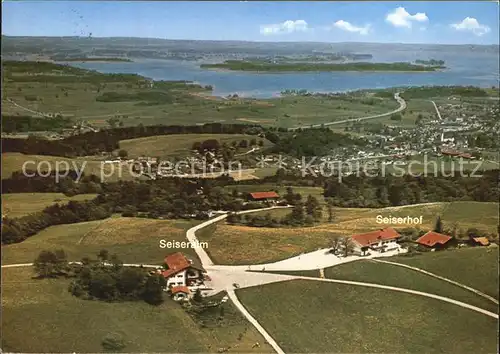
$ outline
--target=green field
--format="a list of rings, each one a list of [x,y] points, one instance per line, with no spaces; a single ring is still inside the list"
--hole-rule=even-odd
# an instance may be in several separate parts
[[[54,171],[58,162],[61,170],[66,170],[66,162],[70,169],[81,171],[83,167],[84,175],[94,174],[100,178],[102,170],[103,182],[116,181],[120,179],[125,180],[130,180],[135,177],[130,173],[131,169],[131,165],[104,164],[104,160],[99,160],[95,157],[86,158],[84,157],[79,157],[71,159],[66,157],[43,155],[27,155],[19,153],[2,153],[2,178],[9,178],[13,172],[22,171],[23,164],[27,161],[31,161],[35,162],[26,165],[26,170],[36,170],[36,168],[41,162],[46,161],[50,163],[51,171]],[[47,171],[47,165],[45,162],[40,165],[40,170],[43,172]]]
[[[467,285],[483,292],[498,299],[500,294],[498,289],[499,283],[498,277],[499,271],[498,259],[499,255],[497,248],[492,248],[476,247],[474,248],[458,249],[453,251],[425,253],[415,257],[393,257],[388,260],[405,264],[423,269]]]
[[[202,142],[209,139],[217,139],[221,145],[225,143],[230,146],[233,141],[239,142],[243,140],[249,141],[253,139],[264,141],[263,149],[274,145],[266,139],[262,139],[252,135],[236,134],[180,134],[178,135],[164,135],[125,140],[120,141],[120,149],[125,149],[130,157],[147,156],[158,156],[162,158],[171,157],[182,157],[192,155],[192,147],[195,142]],[[252,149],[249,147],[247,148],[240,148],[235,153],[243,153]]]
[[[348,280],[373,283],[421,291],[447,297],[486,309],[494,312],[498,312],[498,306],[492,302],[471,292],[436,278],[408,269],[388,264],[379,263],[367,260],[361,260],[359,261],[347,263],[325,269],[325,278]],[[498,263],[491,259],[470,259],[471,267],[483,268],[489,271],[483,276],[488,279],[493,284],[498,284],[498,280],[489,269],[498,269]],[[457,262],[449,260],[446,264],[449,268],[453,268]]]
[[[170,248],[164,249],[159,247],[160,240],[173,241],[186,241],[185,231],[197,223],[196,221],[173,220],[162,220],[139,218],[112,217],[108,219],[71,224],[52,226],[44,230],[20,243],[2,246],[2,264],[11,264],[32,262],[42,250],[64,249],[70,261],[77,261],[86,256],[94,256],[102,249],[106,249],[111,253],[117,253],[125,263],[162,264],[164,258],[167,254],[179,251],[186,253],[192,257],[196,257],[195,253],[191,248],[181,249]]]
[[[2,269],[2,350],[12,352],[36,352],[43,353],[72,352],[93,353],[104,352],[100,342],[107,334],[116,333],[122,337],[126,346],[122,351],[129,352],[217,352],[219,348],[232,347],[233,351],[252,352],[272,352],[271,348],[249,322],[247,322],[230,302],[225,304],[225,314],[221,326],[203,327],[183,310],[178,304],[168,299],[157,308],[142,302],[132,302],[112,303],[84,300],[73,296],[67,291],[69,280],[59,279],[34,279],[31,268]],[[251,348],[255,342],[261,343],[260,348]]]
[[[2,214],[11,218],[19,217],[41,211],[48,206],[56,203],[65,204],[70,201],[81,201],[94,199],[97,195],[95,194],[82,194],[69,197],[61,193],[11,193],[7,194],[2,194]]]
[[[495,353],[497,348],[497,331],[498,321],[482,314],[437,300],[386,290],[339,284],[330,284],[304,280],[272,284],[259,287],[238,290],[237,295],[250,312],[275,339],[285,352],[306,353],[473,353]]]
[[[278,228],[254,227],[243,225],[229,225],[224,222],[218,223],[199,232],[199,239],[210,243],[208,251],[217,264],[240,264],[265,263],[285,259],[306,252],[330,246],[333,235],[349,235],[376,230],[382,227],[392,226],[400,230],[408,225],[392,224],[379,224],[376,220],[377,215],[388,217],[423,216],[423,224],[416,226],[426,232],[434,227],[437,215],[441,215],[442,222],[446,228],[451,228],[455,223],[458,229],[466,230],[470,228],[474,228],[495,234],[498,223],[498,203],[462,202],[452,202],[450,203],[434,203],[419,205],[376,209],[362,208],[334,208],[335,220],[330,224],[327,219],[327,211],[323,210],[323,221],[311,227]],[[315,192],[318,199],[320,188],[310,187],[293,189],[304,192],[304,197]],[[237,187],[239,191],[249,190],[259,190],[264,191],[271,190],[265,185],[258,185],[246,188]],[[269,211],[273,217],[279,218],[289,213],[288,209]],[[254,213],[254,215],[265,215],[267,211]]]

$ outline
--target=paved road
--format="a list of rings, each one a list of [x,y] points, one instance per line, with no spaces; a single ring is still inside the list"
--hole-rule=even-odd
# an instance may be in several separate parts
[[[233,290],[226,292],[233,303],[247,319],[262,335],[278,354],[285,354],[285,353],[274,339],[274,338],[267,333],[267,332],[260,324],[246,309],[239,300]]]
[[[259,147],[255,147],[250,150],[246,152],[238,154],[235,154],[234,157],[246,155],[259,150],[260,149]]]
[[[11,103],[17,107],[34,114],[43,116],[44,117],[48,117],[48,115],[44,113],[30,109],[26,107],[22,106],[18,104],[14,101],[9,98],[6,98],[7,101]]]
[[[199,230],[209,225],[220,221],[226,218],[228,214],[222,214],[222,215],[206,221],[191,228],[186,232],[186,236],[193,246],[194,251],[196,252],[204,268],[207,268],[214,265],[213,261],[209,257],[204,248],[201,247],[195,234]],[[259,209],[255,209],[238,212],[238,214],[243,214],[255,212],[259,211],[270,210],[280,208],[289,208],[286,206],[277,206],[273,207]]]
[[[430,102],[432,102],[436,111],[437,115],[440,121],[441,119],[442,121],[442,118],[439,110],[435,102],[431,100]]]
[[[407,105],[405,100],[401,97],[399,92],[394,94],[394,98],[400,105],[400,107],[392,111],[385,113],[369,116],[357,118],[348,119],[320,124],[315,124],[308,126],[303,126],[299,127],[289,128],[290,131],[296,130],[302,128],[311,128],[318,127],[327,126],[346,123],[351,122],[366,120],[374,119],[389,116],[400,112],[406,109]]]

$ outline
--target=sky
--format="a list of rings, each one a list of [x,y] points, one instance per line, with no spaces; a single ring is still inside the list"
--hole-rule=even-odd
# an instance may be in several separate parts
[[[367,42],[396,43],[477,44],[499,44],[499,3],[491,1],[473,2],[273,2],[234,1],[230,2],[198,2],[194,1],[172,2],[76,1],[15,1],[4,0],[2,6],[2,34],[25,36],[80,36],[107,37],[140,37],[176,39],[268,41]]]

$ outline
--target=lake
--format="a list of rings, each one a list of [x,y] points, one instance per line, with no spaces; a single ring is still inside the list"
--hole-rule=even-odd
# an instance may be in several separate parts
[[[228,71],[218,71],[199,68],[201,62],[141,59],[130,62],[99,62],[71,63],[71,65],[106,73],[135,73],[156,80],[187,80],[214,87],[213,95],[223,96],[236,93],[240,96],[262,98],[278,96],[281,91],[287,89],[304,89],[315,92],[337,92],[361,89],[371,89],[406,86],[443,85],[470,85],[484,87],[499,86],[499,52],[487,50],[480,46],[444,46],[437,49],[435,45],[429,49],[416,47],[412,51],[406,46],[400,50],[372,52],[374,62],[384,62],[413,61],[417,59],[436,59],[445,60],[446,70],[437,72],[324,72],[290,73],[259,73]]]

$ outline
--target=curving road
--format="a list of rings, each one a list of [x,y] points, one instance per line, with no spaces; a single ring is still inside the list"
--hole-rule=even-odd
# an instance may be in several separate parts
[[[442,121],[442,117],[438,108],[435,102],[431,100],[430,103],[431,101],[436,111],[437,115],[440,121],[441,119]]]
[[[394,94],[394,98],[400,105],[400,107],[392,111],[385,113],[369,116],[342,120],[326,123],[309,125],[309,126],[294,127],[287,129],[293,131],[302,128],[311,128],[327,126],[346,123],[351,122],[366,120],[374,119],[389,116],[400,112],[406,109],[407,105],[405,100],[401,97],[399,92]]]

